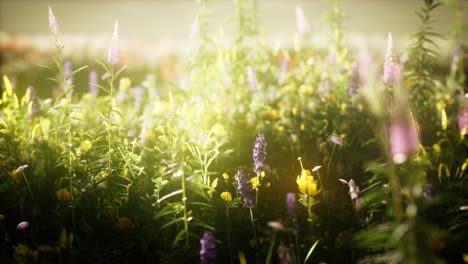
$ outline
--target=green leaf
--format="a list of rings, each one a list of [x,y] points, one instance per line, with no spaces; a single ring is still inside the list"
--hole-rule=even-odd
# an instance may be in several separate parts
[[[317,240],[311,247],[308,252],[304,261],[304,264],[307,263],[307,262],[312,254],[315,248],[319,242],[319,240]]]

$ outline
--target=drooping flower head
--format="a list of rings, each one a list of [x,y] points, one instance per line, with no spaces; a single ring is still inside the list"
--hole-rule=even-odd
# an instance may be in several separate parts
[[[403,163],[407,160],[409,156],[418,152],[419,150],[419,135],[418,130],[416,126],[416,122],[411,118],[401,113],[401,110],[397,110],[392,114],[392,118],[389,130],[390,150],[393,161],[397,164]]]
[[[302,170],[301,175],[298,176],[296,182],[298,185],[299,191],[303,194],[311,196],[317,196],[321,191],[318,187],[317,179],[316,181],[309,170]]]
[[[247,82],[251,91],[254,91],[257,87],[258,85],[255,72],[252,66],[249,65],[247,68]]]
[[[29,227],[30,223],[29,225],[29,222],[25,221],[20,222],[17,226],[17,229],[20,230],[24,230]]]
[[[118,29],[118,22],[116,19],[114,27],[114,31],[112,37],[111,43],[108,52],[108,57],[107,55],[108,62],[110,65],[114,65],[120,62],[120,50],[117,44],[118,40],[118,34],[119,36]]]
[[[203,236],[200,242],[201,247],[200,252],[200,258],[201,264],[212,264],[216,263],[216,242],[215,237],[212,231],[205,231]]]
[[[359,65],[357,63],[352,66],[352,67],[350,75],[348,82],[348,94],[351,96],[355,95],[360,87],[361,82],[360,77]]]
[[[261,173],[264,166],[264,162],[266,158],[266,148],[267,144],[264,135],[260,133],[260,134],[257,135],[255,143],[253,150],[254,169],[254,172],[259,173]]]
[[[310,26],[304,14],[302,7],[298,6],[295,7],[296,24],[297,30],[300,35],[303,35],[309,32],[310,30]]]
[[[247,176],[247,172],[243,169],[238,169],[236,179],[237,181],[239,193],[242,198],[244,202],[244,206],[248,208],[252,208],[255,207],[255,203],[253,198],[254,196],[254,191],[251,182],[248,178]]]
[[[384,81],[388,86],[392,86],[395,84],[399,83],[401,79],[401,69],[400,65],[395,57],[393,53],[393,44],[392,37],[391,33],[389,33],[388,38],[388,44],[386,53],[385,57],[384,68],[384,73],[383,77]]]
[[[333,143],[337,145],[342,146],[344,142],[343,143],[343,139],[335,135],[331,135],[329,138],[329,140]]]

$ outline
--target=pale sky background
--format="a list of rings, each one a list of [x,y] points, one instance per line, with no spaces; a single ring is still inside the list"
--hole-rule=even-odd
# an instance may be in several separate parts
[[[114,20],[119,20],[121,36],[130,40],[154,40],[169,39],[175,41],[186,41],[195,13],[195,3],[191,0],[59,0],[0,0],[0,30],[12,34],[48,34],[47,6],[51,5],[58,20],[62,32],[68,34],[87,34],[91,35],[108,34],[112,31]],[[343,0],[341,5],[349,18],[346,27],[349,33],[356,32],[371,36],[386,36],[387,32],[392,32],[395,38],[406,38],[415,31],[418,21],[414,13],[421,0]],[[301,5],[311,25],[312,32],[322,32],[326,29],[323,23],[323,13],[329,9],[329,4],[324,0],[258,0],[260,16],[268,40],[277,40],[291,37],[295,31],[295,23],[294,6]],[[227,34],[229,30],[227,17],[233,14],[232,0],[218,0],[213,6],[213,28],[224,27]],[[453,19],[453,13],[446,5],[436,10],[434,27],[439,32],[445,35],[449,35]]]

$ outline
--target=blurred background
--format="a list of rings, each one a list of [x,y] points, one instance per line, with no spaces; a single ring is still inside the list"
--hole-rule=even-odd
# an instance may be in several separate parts
[[[183,58],[190,49],[189,40],[190,29],[196,14],[196,3],[192,0],[64,0],[57,1],[46,0],[0,0],[0,73],[17,76],[19,90],[40,80],[45,73],[36,67],[37,64],[51,64],[54,53],[54,44],[49,35],[48,18],[48,5],[52,7],[57,18],[64,45],[65,59],[73,62],[77,67],[84,64],[92,66],[95,59],[104,60],[113,29],[114,21],[118,20],[123,63],[128,65],[136,80],[142,79],[149,72],[155,72],[168,80],[175,81],[175,74],[183,63]],[[388,32],[392,32],[397,50],[403,49],[408,42],[409,38],[416,30],[419,22],[414,12],[423,0],[342,0],[341,5],[348,18],[345,26],[347,43],[352,47],[364,47],[377,50],[385,50]],[[331,6],[324,0],[257,0],[263,36],[267,44],[273,46],[292,47],[296,34],[295,6],[301,6],[311,26],[310,44],[320,47],[326,47],[330,33],[323,19],[325,13]],[[212,27],[218,43],[230,43],[235,23],[231,20],[234,13],[233,1],[219,0],[212,3]],[[443,6],[435,11],[434,30],[447,37],[450,35],[453,22],[453,12],[448,6]],[[440,45],[441,60],[449,61],[454,44],[441,40]]]

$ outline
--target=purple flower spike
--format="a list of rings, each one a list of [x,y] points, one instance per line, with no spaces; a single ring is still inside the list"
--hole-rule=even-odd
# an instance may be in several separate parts
[[[216,263],[216,244],[215,237],[212,231],[205,231],[203,236],[200,242],[201,247],[200,252],[200,258],[201,264],[212,264]]]
[[[55,16],[50,6],[49,7],[49,13],[48,17],[49,21],[49,26],[52,32],[55,33],[58,31],[58,24]]]
[[[67,84],[71,85],[73,82],[73,76],[71,76],[71,75],[73,71],[73,66],[71,62],[70,61],[66,61],[64,64],[64,76],[66,80]]]
[[[255,145],[253,151],[254,168],[254,172],[259,173],[261,173],[264,166],[264,162],[266,158],[266,148],[267,144],[263,134],[258,134],[256,138]]]
[[[351,73],[348,82],[348,93],[351,97],[352,96],[358,93],[357,92],[360,86],[360,75],[359,66],[358,64],[354,64],[351,70]]]
[[[286,201],[287,205],[288,215],[289,220],[293,226],[295,232],[298,232],[297,215],[297,203],[295,193],[289,193],[288,192]]]
[[[460,44],[458,43],[455,48],[453,53],[451,65],[451,71],[453,72],[457,71],[460,58]]]
[[[99,89],[97,85],[98,81],[98,76],[96,72],[95,71],[91,71],[89,74],[89,93],[96,97],[99,95]]]
[[[258,84],[257,82],[256,75],[252,66],[248,66],[247,69],[247,82],[251,91],[253,91],[257,88]]]
[[[461,135],[467,135],[468,133],[468,102],[465,102],[465,103],[461,108],[458,115],[458,124],[459,130]]]
[[[298,6],[296,6],[295,9],[296,20],[296,24],[297,30],[300,35],[303,35],[309,32],[310,30],[310,26],[304,14],[302,7]]]
[[[392,37],[391,33],[389,33],[388,38],[388,44],[385,58],[384,67],[384,74],[383,78],[385,83],[389,86],[393,86],[395,84],[399,83],[401,79],[401,69],[400,65],[396,60],[393,53],[393,44]]]
[[[30,224],[28,223],[30,222],[24,221],[22,222],[21,222],[17,225],[17,229],[20,230],[24,230],[29,227]]]
[[[114,65],[120,62],[120,50],[117,45],[118,37],[118,21],[115,21],[114,32],[113,32],[111,44],[108,51],[108,58],[107,56],[108,62],[109,64]]]
[[[244,202],[244,206],[248,208],[252,208],[255,207],[255,203],[253,199],[254,193],[254,191],[250,180],[248,179],[246,171],[243,169],[239,169],[237,173],[236,181],[237,179],[239,193],[242,198]]]

